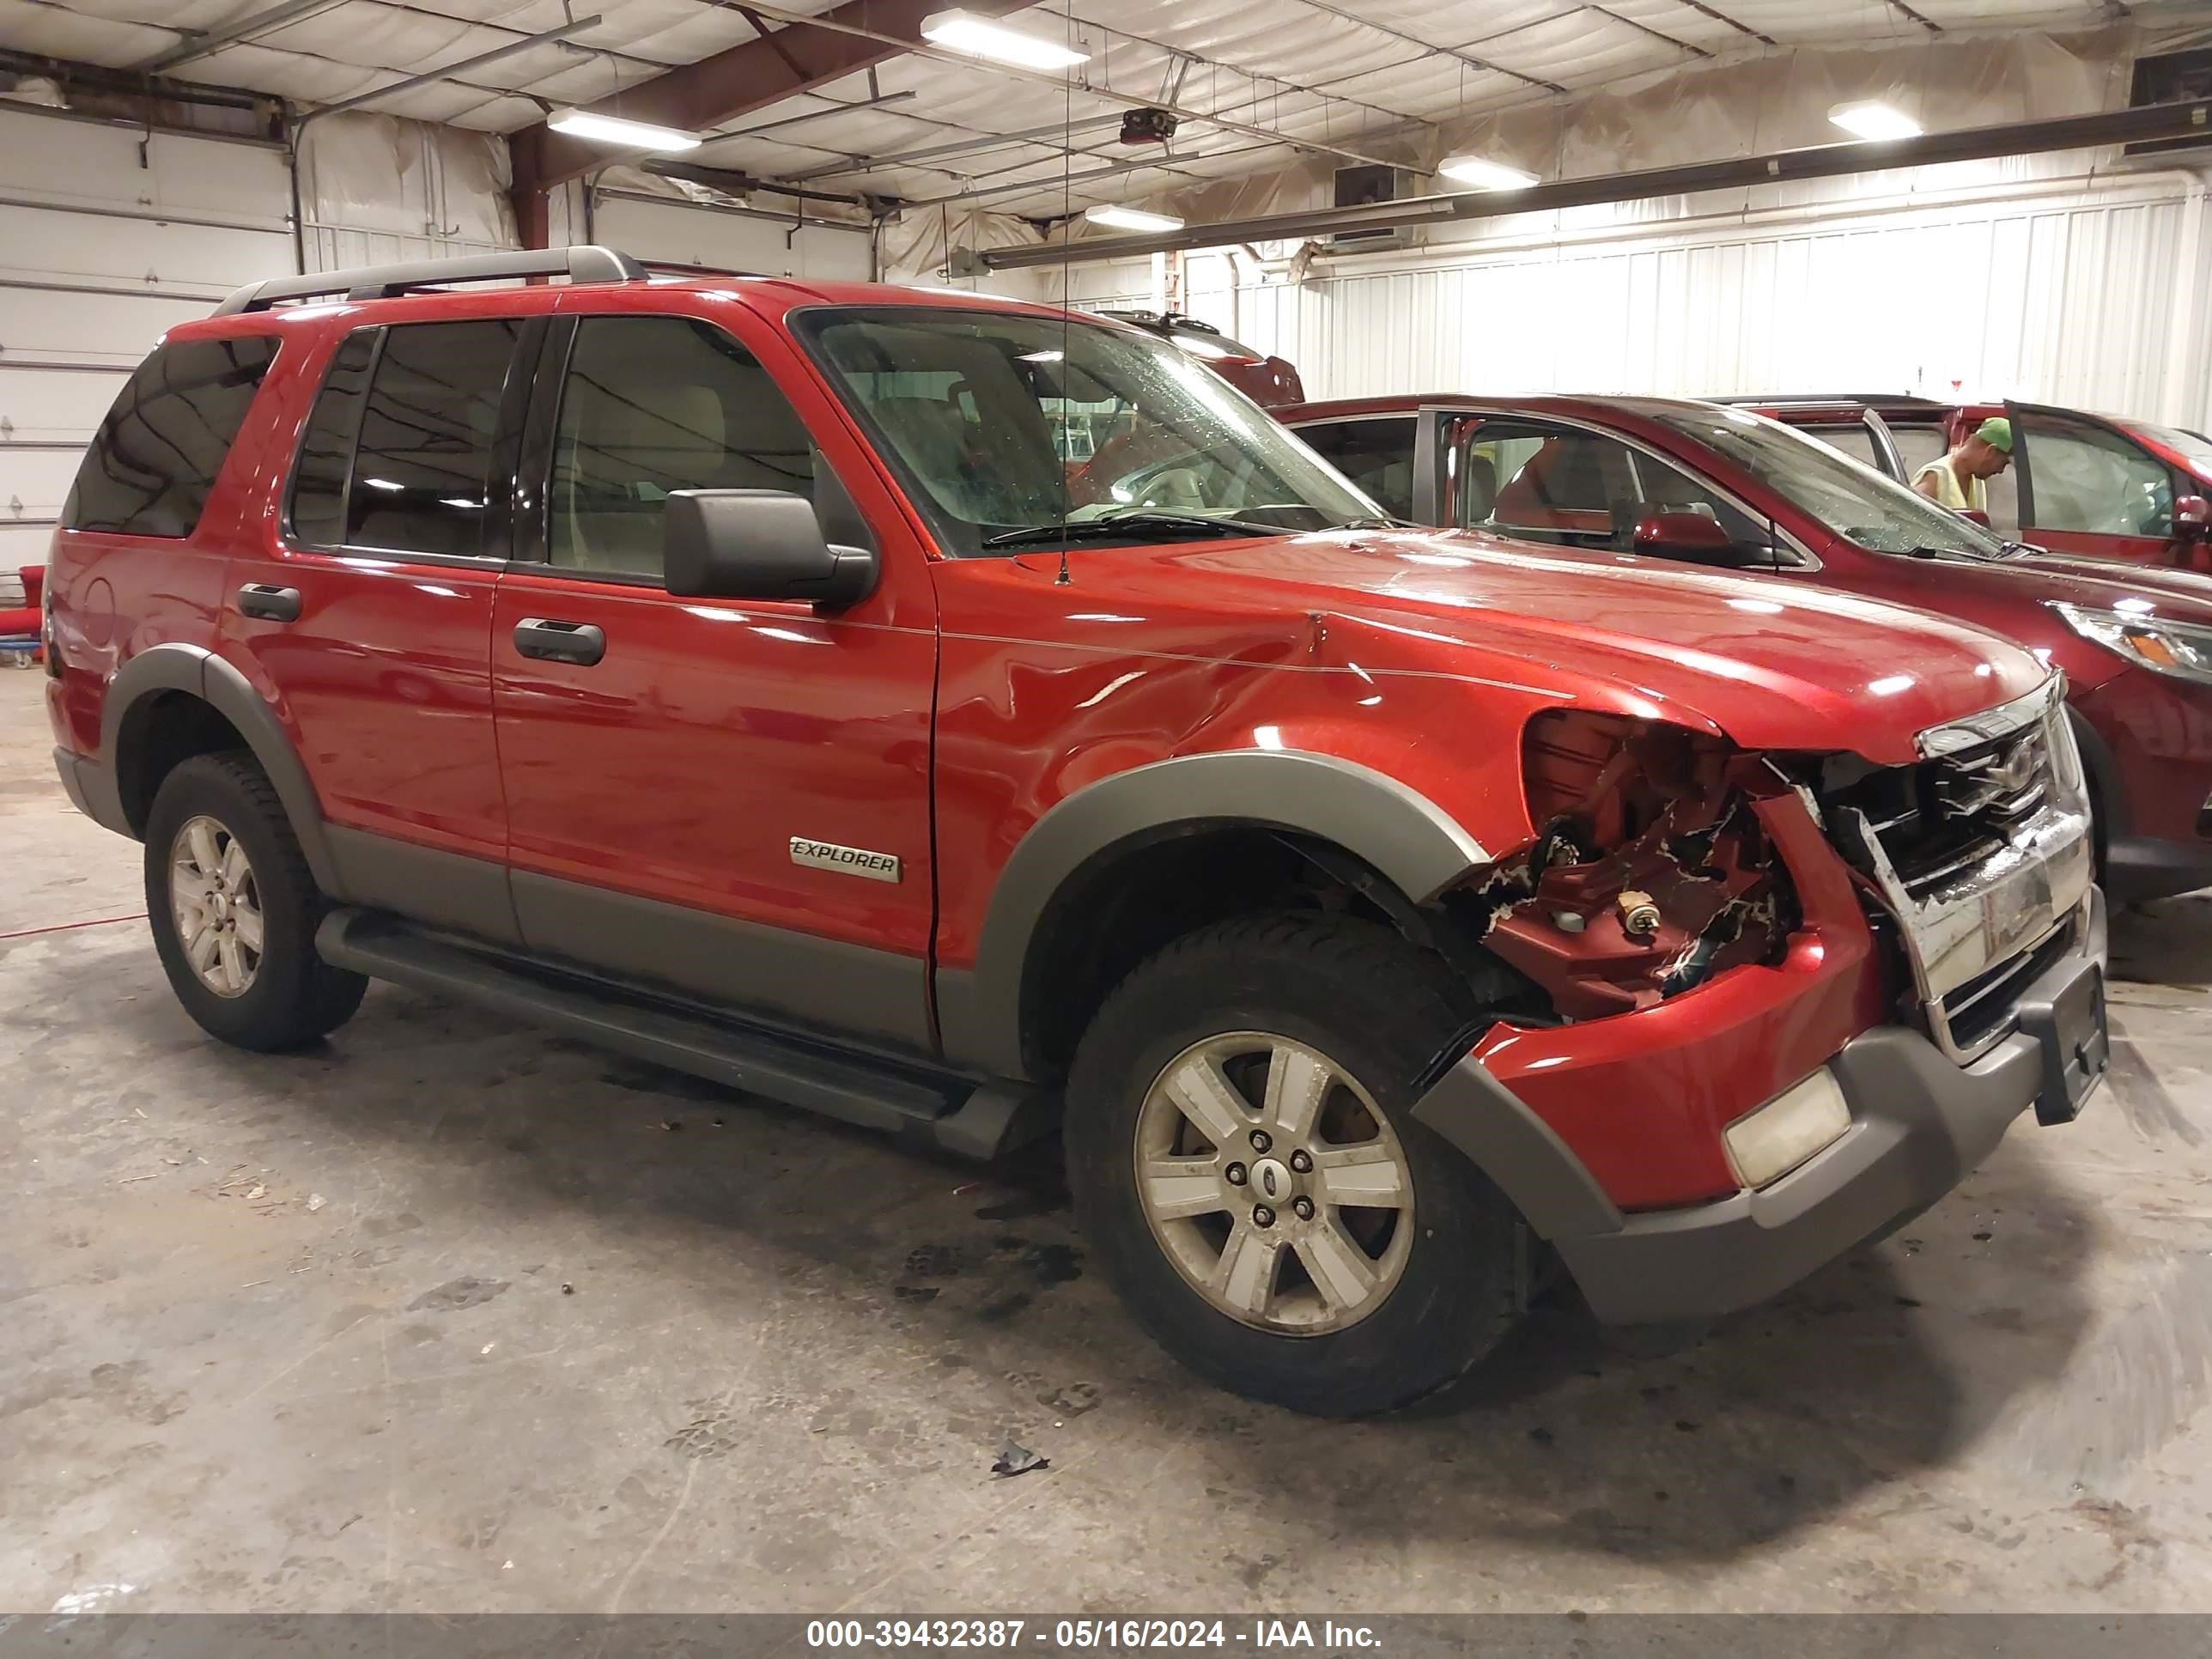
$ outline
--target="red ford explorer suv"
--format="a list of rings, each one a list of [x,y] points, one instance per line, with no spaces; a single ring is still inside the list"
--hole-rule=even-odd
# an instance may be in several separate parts
[[[60,775],[84,811],[143,843],[154,942],[185,1009],[215,1036],[253,1049],[309,1043],[343,1023],[374,976],[456,997],[797,1105],[979,1156],[1062,1122],[1071,1185],[1090,1243],[1141,1323],[1218,1383],[1318,1413],[1367,1413],[1416,1400],[1474,1364],[1516,1316],[1535,1261],[1556,1261],[1606,1319],[1680,1319],[1751,1304],[1939,1200],[2023,1112],[2071,1117],[2104,1066],[2103,921],[2061,677],[1992,635],[1790,584],[1401,529],[1258,409],[1170,344],[1139,331],[977,296],[744,277],[651,281],[619,253],[588,248],[264,283],[165,338],[100,429],[55,540],[46,620]],[[1180,445],[1169,509],[1156,471],[1071,512],[1060,425],[1097,416]],[[568,282],[455,293],[436,284],[558,273]]]
[[[2069,709],[2095,805],[2102,884],[2119,899],[2146,899],[2212,884],[2212,581],[2189,573],[2037,556],[1766,417],[1708,404],[1632,398],[1487,398],[1445,396],[1313,404],[1275,413],[1396,514],[1425,524],[1479,526],[1521,539],[1717,568],[1771,571],[1796,586],[1827,587],[1936,611],[2007,635],[2067,675]]]

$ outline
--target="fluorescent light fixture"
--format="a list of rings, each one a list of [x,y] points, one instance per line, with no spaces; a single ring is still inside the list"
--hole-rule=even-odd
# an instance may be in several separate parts
[[[1842,103],[1832,108],[1828,114],[1832,124],[1865,140],[1898,140],[1922,136],[1924,131],[1921,125],[1888,104],[1875,100]]]
[[[1043,70],[1065,69],[1087,61],[1091,55],[957,9],[930,15],[921,26],[923,37],[938,45],[970,55],[1024,68]]]
[[[1124,207],[1109,205],[1089,207],[1085,211],[1086,222],[1111,228],[1137,232],[1168,232],[1182,228],[1185,222],[1179,217]]]
[[[685,151],[699,147],[702,140],[694,133],[576,108],[563,108],[546,118],[550,129],[580,139],[623,148],[666,152]]]
[[[1537,174],[1474,155],[1461,155],[1446,157],[1437,166],[1438,175],[1486,191],[1510,191],[1527,188],[1539,182]]]

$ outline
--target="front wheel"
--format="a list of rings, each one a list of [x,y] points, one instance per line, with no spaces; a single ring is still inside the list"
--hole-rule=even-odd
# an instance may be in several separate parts
[[[1238,919],[1188,936],[1140,967],[1109,998],[1080,1044],[1070,1079],[1065,1137],[1075,1208],[1101,1265],[1137,1318],[1187,1367],[1224,1389],[1318,1415],[1353,1416],[1404,1407],[1454,1382],[1493,1348],[1516,1319],[1514,1211],[1456,1151],[1410,1116],[1422,1074],[1468,1019],[1468,994],[1440,962],[1382,927],[1358,921],[1274,917]]]

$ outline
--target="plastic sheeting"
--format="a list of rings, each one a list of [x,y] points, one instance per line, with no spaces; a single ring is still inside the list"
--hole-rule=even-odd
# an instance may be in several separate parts
[[[511,180],[506,143],[495,136],[364,112],[341,113],[307,122],[300,143],[301,192],[307,223],[484,246],[515,246],[515,225],[507,191]]]

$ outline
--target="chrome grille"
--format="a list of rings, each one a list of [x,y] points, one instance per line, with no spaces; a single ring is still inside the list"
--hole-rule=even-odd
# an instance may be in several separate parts
[[[1962,1064],[1984,1052],[2014,1029],[2013,1006],[2048,954],[2063,951],[2094,878],[2088,813],[2080,763],[2063,709],[2063,682],[2056,675],[2035,693],[1968,721],[1922,734],[1918,764],[1869,769],[1836,781],[1823,797],[1840,848],[1869,878],[1898,922],[1923,1020],[1940,1048]]]

